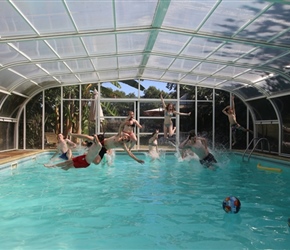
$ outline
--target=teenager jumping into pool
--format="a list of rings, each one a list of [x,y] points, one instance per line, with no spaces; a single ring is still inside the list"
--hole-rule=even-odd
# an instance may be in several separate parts
[[[253,133],[252,131],[243,127],[237,122],[236,118],[235,105],[234,100],[234,96],[232,96],[232,109],[230,106],[226,106],[222,111],[224,114],[228,116],[228,118],[232,131],[233,141],[232,146],[234,146],[237,142],[236,138],[236,134],[237,130],[240,130],[244,132],[248,132]]]
[[[50,168],[59,167],[63,169],[63,170],[67,170],[71,168],[85,168],[89,166],[94,160],[99,153],[102,147],[101,143],[100,143],[98,138],[97,135],[94,135],[94,141],[92,145],[90,147],[87,153],[88,154],[81,155],[57,164],[44,164],[44,166]]]
[[[179,115],[190,116],[191,112],[187,113],[182,113],[175,111],[174,105],[171,103],[170,103],[166,105],[163,98],[162,93],[160,93],[160,96],[162,103],[164,111],[164,138],[166,138],[170,137],[175,133],[176,127],[173,127],[173,124],[172,119],[173,115]]]
[[[182,142],[179,146],[179,148],[181,151],[189,149],[193,152],[199,157],[200,163],[206,167],[211,167],[214,163],[218,163],[217,162],[214,156],[209,152],[206,139],[202,137],[197,137],[194,130],[191,130],[186,140]]]
[[[149,138],[148,145],[149,151],[148,153],[151,158],[151,161],[153,161],[160,158],[158,146],[158,137],[159,131],[157,128],[152,134],[150,140]]]
[[[99,164],[103,157],[106,151],[111,150],[117,148],[121,148],[125,150],[131,158],[132,158],[139,163],[143,164],[145,162],[144,161],[139,159],[129,150],[127,145],[130,141],[130,139],[129,135],[125,133],[122,133],[108,138],[104,138],[101,142],[102,148],[100,152],[96,157],[93,162],[96,164]],[[82,134],[78,134],[70,133],[70,136],[90,141],[92,141],[93,137],[88,135]]]
[[[142,126],[134,117],[134,113],[133,111],[129,111],[128,113],[128,117],[123,121],[119,127],[119,134],[123,133],[121,132],[128,134],[130,137],[130,143],[129,150],[130,150],[134,147],[137,142],[137,138],[134,132],[134,129],[136,125],[138,128],[142,128]]]
[[[58,153],[59,155],[58,157],[64,160],[68,160],[72,158],[72,151],[71,149],[76,147],[76,144],[71,141],[71,140],[63,138],[65,137],[61,133],[57,135],[58,145],[57,143],[57,148],[55,154],[50,158],[53,159]]]

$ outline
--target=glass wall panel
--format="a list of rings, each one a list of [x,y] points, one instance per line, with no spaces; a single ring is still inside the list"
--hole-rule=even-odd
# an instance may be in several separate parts
[[[250,101],[248,102],[251,107],[252,107],[255,114],[257,120],[277,120],[277,116],[273,107],[271,103],[266,99],[257,99],[259,100]]]
[[[80,128],[80,118],[79,101],[73,100],[68,101],[64,100],[63,103],[63,132],[62,132],[65,137],[67,137],[68,133],[68,132],[72,131],[74,133],[78,133],[81,131]]]
[[[20,107],[25,100],[25,98],[14,94],[12,94],[8,96],[8,97],[4,102],[2,107],[0,111],[0,116],[4,116],[9,117],[16,118],[17,113]]]
[[[278,152],[279,135],[278,130],[279,132],[279,125],[277,124],[257,124],[256,126],[257,134],[259,138],[267,138],[270,144],[271,153],[272,152]],[[264,150],[265,152],[269,152],[267,142],[263,140],[258,146],[257,144],[257,149]]]
[[[44,127],[45,132],[55,132],[55,134],[61,133],[61,88],[53,88],[51,89],[45,90],[45,129]]]
[[[43,100],[43,96],[42,92],[35,96],[27,103],[26,110],[26,149],[38,149],[42,148],[42,114]]]
[[[290,96],[288,95],[289,96],[284,96],[273,99],[273,100],[277,106],[280,112],[282,120],[282,140],[281,138],[282,144],[282,148],[281,152],[283,153],[290,154],[290,108],[289,110],[290,104]]]
[[[140,83],[144,88],[144,90],[143,91],[140,87],[141,92],[140,95],[141,98],[160,99],[160,94],[162,90],[163,96],[163,98],[168,99],[172,99],[176,98],[175,90],[177,85],[172,83],[159,82],[145,80],[140,82]]]
[[[64,86],[63,89],[63,98],[66,99],[79,99],[79,85],[74,85],[76,86]]]
[[[15,136],[15,123],[9,122],[0,122],[0,150],[6,150],[13,149],[15,148],[14,144]]]
[[[18,148],[20,149],[24,149],[24,138],[23,140],[24,132],[24,118],[23,111],[22,113],[19,120],[19,125],[18,129],[19,137]]]

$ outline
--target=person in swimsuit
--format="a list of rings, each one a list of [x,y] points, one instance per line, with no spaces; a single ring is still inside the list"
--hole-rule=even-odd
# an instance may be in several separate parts
[[[67,170],[71,168],[87,168],[94,160],[99,153],[102,147],[102,146],[98,139],[97,135],[94,135],[94,142],[86,154],[78,156],[57,164],[44,164],[45,167],[50,168],[60,167],[61,168],[64,170]]]
[[[154,161],[155,159],[159,159],[159,155],[158,142],[158,135],[159,131],[157,128],[152,134],[152,135],[148,142],[149,152],[150,153],[148,153],[151,158],[151,161]]]
[[[76,147],[76,144],[72,142],[72,141],[68,139],[64,139],[63,133],[62,135],[61,133],[57,135],[58,144],[57,145],[57,149],[55,153],[51,158],[52,160],[58,153],[59,155],[58,157],[64,160],[68,160],[72,158],[72,151],[71,149]]]
[[[143,164],[145,162],[144,161],[139,159],[133,154],[131,152],[128,148],[127,144],[130,142],[130,138],[128,134],[124,133],[122,133],[108,138],[104,138],[100,143],[101,143],[102,147],[98,155],[96,155],[95,160],[94,158],[93,163],[98,164],[102,159],[105,153],[105,151],[109,151],[116,148],[121,148],[125,150],[128,154],[128,155],[139,163]],[[70,133],[71,136],[90,141],[92,140],[92,137],[88,135],[82,134],[78,134]]]
[[[163,98],[162,94],[161,92],[160,96],[164,111],[164,138],[168,138],[168,136],[170,137],[175,133],[176,127],[173,127],[173,123],[171,117],[172,119],[173,115],[179,115],[190,116],[191,112],[187,113],[182,113],[175,111],[174,107],[172,103],[170,103],[166,105]]]
[[[134,129],[136,125],[138,128],[142,128],[142,124],[141,126],[138,121],[134,118],[134,113],[133,111],[129,111],[128,113],[128,117],[120,124],[119,129],[119,134],[123,133],[121,132],[128,134],[130,137],[130,141],[129,150],[130,150],[134,147],[137,142],[137,138],[134,132]]]
[[[179,146],[179,149],[182,151],[188,149],[189,149],[193,152],[199,157],[200,163],[200,164],[205,166],[206,167],[211,167],[214,163],[218,163],[217,162],[214,156],[209,152],[206,139],[202,137],[197,137],[194,130],[191,130],[186,140],[182,142]]]
[[[244,132],[248,132],[253,133],[251,130],[247,129],[246,129],[239,124],[236,119],[235,105],[234,100],[234,96],[232,96],[232,107],[228,106],[225,107],[222,111],[224,114],[228,116],[228,118],[232,131],[233,141],[232,146],[234,146],[235,145],[237,141],[236,138],[236,134],[237,130],[240,130]]]

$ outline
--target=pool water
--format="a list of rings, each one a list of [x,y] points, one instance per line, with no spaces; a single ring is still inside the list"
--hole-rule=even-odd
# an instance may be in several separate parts
[[[92,165],[86,169],[72,169],[65,171],[58,169],[47,169],[41,164],[49,161],[50,155],[38,156],[34,162],[30,161],[20,164],[17,169],[1,171],[0,178],[0,220],[0,249],[160,249],[289,249],[290,243],[289,227],[287,221],[290,216],[289,202],[290,198],[290,190],[289,186],[290,172],[288,168],[281,166],[282,173],[259,170],[256,166],[259,160],[251,159],[249,163],[243,163],[240,156],[224,153],[217,156],[220,165],[215,171],[201,167],[197,160],[182,161],[174,155],[164,155],[161,161],[150,162],[149,158],[143,154],[137,156],[145,160],[145,165],[138,164],[126,155],[117,155],[113,166]],[[238,214],[227,214],[222,208],[222,202],[226,196],[237,196],[241,202],[241,208]],[[266,165],[266,161],[261,162]]]

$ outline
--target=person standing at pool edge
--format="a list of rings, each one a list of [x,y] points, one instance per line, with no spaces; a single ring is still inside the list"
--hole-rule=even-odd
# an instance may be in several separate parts
[[[235,145],[237,141],[236,138],[236,134],[237,130],[240,130],[244,132],[248,132],[253,133],[251,130],[247,129],[246,129],[239,124],[236,119],[235,105],[234,100],[234,96],[232,96],[232,109],[230,106],[226,106],[222,111],[224,114],[228,116],[228,118],[232,131],[233,141],[232,146],[234,146]]]
[[[171,103],[170,103],[166,105],[163,98],[162,93],[160,93],[160,96],[164,111],[164,138],[168,138],[168,136],[170,137],[175,133],[176,127],[173,127],[173,124],[172,119],[173,115],[179,115],[190,116],[191,112],[187,113],[182,113],[175,111],[174,105]]]

